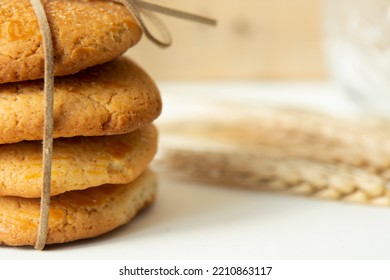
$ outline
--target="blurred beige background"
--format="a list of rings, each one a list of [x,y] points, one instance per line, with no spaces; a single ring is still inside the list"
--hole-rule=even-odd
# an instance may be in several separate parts
[[[320,79],[325,77],[324,63],[321,46],[321,0],[244,0],[240,1],[224,0],[148,0],[152,2],[215,18],[219,21],[216,28],[159,15],[171,31],[174,43],[170,49],[160,49],[144,38],[141,43],[134,48],[129,50],[127,54],[133,58],[155,78],[161,80],[229,79]]]

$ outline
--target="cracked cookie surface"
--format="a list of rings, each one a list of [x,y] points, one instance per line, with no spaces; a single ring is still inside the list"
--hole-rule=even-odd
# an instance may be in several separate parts
[[[95,0],[44,0],[43,2],[51,30],[53,40],[55,60],[55,76],[62,76],[76,73],[89,67],[107,62],[119,56],[140,40],[142,32],[132,16],[124,6],[109,1]],[[44,62],[42,40],[37,20],[29,0],[20,0],[16,1],[6,0],[0,0],[0,83],[39,79],[43,77],[43,66]]]
[[[122,134],[131,132],[150,123],[160,115],[162,106],[160,95],[156,85],[145,72],[127,58],[121,57],[105,64],[93,67],[74,75],[55,78],[54,111],[54,138],[81,136],[96,136]],[[17,142],[25,140],[42,140],[44,119],[43,96],[43,81],[28,81],[0,85],[0,144]]]
[[[54,140],[51,195],[56,195],[67,191],[84,189],[105,184],[124,184],[132,181],[144,171],[152,160],[157,150],[157,131],[153,124],[128,134],[112,136],[63,138]],[[41,197],[42,173],[42,149],[41,142],[35,141],[26,141],[21,143],[0,145],[0,196]]]
[[[96,237],[130,221],[140,210],[152,203],[155,197],[157,184],[156,176],[151,171],[147,170],[133,182],[125,185],[106,185],[81,191],[72,191],[51,198],[47,244],[62,243],[80,239]],[[40,210],[40,200],[15,197],[0,197],[0,244],[5,244],[14,246],[31,245],[35,243]]]

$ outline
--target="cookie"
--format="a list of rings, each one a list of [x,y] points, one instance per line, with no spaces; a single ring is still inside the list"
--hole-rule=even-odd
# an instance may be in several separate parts
[[[67,191],[84,189],[105,184],[123,184],[131,181],[144,171],[155,155],[157,147],[157,130],[151,125],[128,134],[112,136],[63,138],[54,140],[51,195],[56,195]],[[0,196],[40,197],[40,191],[42,184],[42,149],[41,142],[35,141],[25,141],[21,143],[0,145]]]
[[[155,84],[145,72],[127,58],[122,57],[105,64],[87,69],[77,74],[58,78],[55,82],[54,107],[54,138],[80,136],[95,136],[121,134],[133,131],[150,123],[160,115],[162,105],[159,92]],[[0,85],[0,144],[18,142],[24,140],[42,140],[44,119],[43,102],[43,86],[42,81],[28,81]]]
[[[48,231],[47,244],[70,242],[75,240],[95,237],[112,230],[126,223],[130,220],[142,209],[152,203],[155,197],[157,184],[156,176],[151,171],[147,171],[134,181],[128,184],[122,185],[106,185],[81,191],[73,191],[50,198],[51,200]],[[0,244],[5,244],[14,246],[31,245],[35,243],[40,210],[40,199],[36,198],[0,197]]]
[[[44,0],[44,4],[52,34],[55,58],[55,76],[73,74],[89,67],[107,62],[119,56],[140,40],[142,32],[132,16],[124,6],[108,1],[102,1],[74,0],[70,1],[58,0]],[[0,0],[0,83],[38,79],[43,77],[43,65],[44,61],[42,39],[36,17],[29,0],[12,1],[8,0]]]

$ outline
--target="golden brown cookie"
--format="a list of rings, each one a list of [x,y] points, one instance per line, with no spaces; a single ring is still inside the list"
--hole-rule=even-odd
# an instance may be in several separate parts
[[[157,130],[151,125],[128,134],[112,136],[63,138],[54,140],[52,180],[51,194],[56,195],[67,191],[84,189],[105,184],[124,184],[131,181],[144,171],[155,155],[157,147]],[[40,197],[40,190],[42,183],[42,150],[41,142],[35,141],[26,141],[21,143],[0,145],[0,196]]]
[[[51,199],[47,244],[60,243],[98,236],[126,223],[130,220],[142,209],[148,205],[155,199],[157,183],[156,177],[151,171],[147,171],[134,181],[125,185],[106,185],[81,191],[73,191],[53,197]],[[40,200],[37,198],[33,199],[14,197],[0,197],[0,244],[4,244],[16,246],[31,245],[35,244],[40,208]]]
[[[154,83],[145,72],[128,59],[122,57],[115,60],[99,66],[92,67],[74,75],[57,78],[55,84],[54,107],[54,137],[93,136],[120,134],[131,132],[150,123],[160,115],[162,105],[159,92]],[[44,116],[43,105],[42,80],[0,85],[0,144],[18,142],[24,140],[41,140],[43,132],[43,122]]]
[[[89,67],[107,62],[119,56],[139,41],[142,32],[132,16],[124,6],[109,1],[99,0],[74,0],[68,1],[62,0],[43,1],[52,33],[55,56],[55,76],[72,74]],[[43,77],[43,52],[42,39],[36,17],[29,0],[20,0],[16,1],[6,0],[0,0],[0,83],[38,79]]]

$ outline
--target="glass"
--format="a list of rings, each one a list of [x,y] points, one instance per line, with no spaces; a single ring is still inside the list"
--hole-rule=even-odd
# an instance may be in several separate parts
[[[325,0],[326,55],[331,77],[341,85],[350,95],[355,102],[362,108],[363,112],[390,117],[390,0]]]

